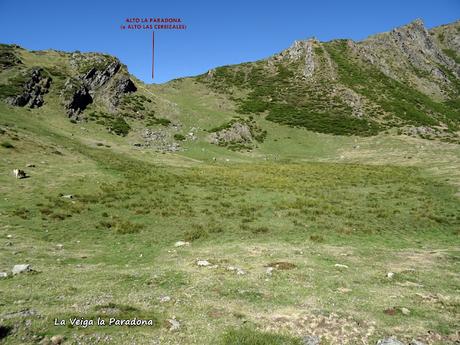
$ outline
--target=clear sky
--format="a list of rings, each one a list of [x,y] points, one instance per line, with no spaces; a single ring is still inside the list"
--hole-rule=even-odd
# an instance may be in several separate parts
[[[359,40],[378,32],[387,31],[420,17],[428,28],[460,19],[460,0],[387,0],[383,1],[365,0],[319,0],[315,1],[299,0],[244,0],[221,1],[217,0],[124,0],[80,0],[74,1],[58,0],[0,0],[0,43],[17,43],[26,48],[35,50],[52,48],[67,51],[79,50],[83,52],[94,51],[115,55],[128,66],[130,72],[146,82],[151,82],[151,31],[121,31],[120,26],[127,17],[182,17],[188,28],[184,31],[155,31],[155,83],[163,82],[174,78],[200,74],[213,67],[261,59],[287,48],[295,40],[314,36],[323,41],[338,38],[350,38]]]

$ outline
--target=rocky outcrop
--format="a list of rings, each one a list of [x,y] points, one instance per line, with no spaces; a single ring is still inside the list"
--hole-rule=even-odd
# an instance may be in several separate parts
[[[288,62],[296,62],[300,61],[301,65],[302,73],[303,77],[308,78],[312,77],[315,70],[315,63],[313,50],[314,44],[320,43],[314,38],[311,39],[295,41],[292,46],[278,54],[272,57],[272,60],[277,61],[284,60]]]
[[[68,116],[76,121],[82,118],[81,114],[89,104],[99,97],[107,107],[109,111],[114,112],[119,104],[122,97],[126,94],[137,90],[135,85],[125,72],[121,63],[116,59],[98,54],[72,54],[71,66],[79,72],[76,78],[69,78],[66,82],[62,95],[64,99],[64,103]]]
[[[444,90],[452,89],[452,85],[446,70],[453,74],[456,78],[460,78],[460,66],[445,54],[432,35],[425,27],[422,21],[418,19],[406,25],[396,28],[389,32],[374,35],[361,42],[356,43],[350,40],[349,46],[359,57],[375,66],[388,76],[399,81],[412,84],[422,92],[433,95],[439,98],[444,98]]]
[[[109,99],[110,104],[114,107],[118,106],[123,96],[128,93],[136,92],[137,90],[136,86],[130,78],[126,76],[123,76],[117,80],[113,89],[111,97]]]
[[[253,140],[250,127],[245,123],[241,123],[237,122],[232,124],[229,128],[223,129],[214,133],[210,134],[210,142],[213,144],[219,145],[231,143],[239,143],[241,144],[246,143],[251,143]]]
[[[89,90],[86,86],[82,85],[79,87],[74,84],[69,80],[65,83],[64,94],[68,94],[65,106],[66,110],[69,117],[76,120],[80,119],[79,115],[87,106],[93,102],[93,98],[90,94]]]
[[[233,150],[248,149],[254,148],[257,142],[263,142],[266,135],[266,131],[263,131],[254,121],[239,119],[235,119],[218,128],[213,129],[208,137],[209,142],[213,144],[229,148]]]
[[[30,76],[23,86],[23,92],[16,96],[7,98],[6,102],[14,106],[18,106],[22,107],[27,106],[31,108],[36,108],[41,107],[44,103],[43,95],[47,93],[51,84],[52,79],[49,77],[43,75],[43,69],[33,69],[30,74]]]

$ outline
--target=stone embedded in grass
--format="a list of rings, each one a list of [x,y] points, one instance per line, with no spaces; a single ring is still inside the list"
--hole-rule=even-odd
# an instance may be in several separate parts
[[[388,272],[386,276],[388,277],[386,278],[392,279],[394,277],[394,273],[392,272]]]
[[[30,168],[34,168],[35,166],[35,164],[29,163],[25,165],[27,166],[26,167]]]
[[[70,194],[66,195],[62,195],[62,198],[71,199],[75,198],[74,197],[74,195]]]
[[[0,278],[7,278],[8,277],[8,273],[6,272],[0,272]]]
[[[346,265],[342,264],[335,264],[334,267],[347,269],[350,268]]]
[[[12,274],[15,275],[23,273],[30,272],[32,271],[30,264],[18,264],[20,265],[15,265],[12,270]]]
[[[56,247],[56,249],[61,250],[63,249],[64,245],[62,244],[57,244]]]
[[[229,271],[236,272],[237,275],[244,275],[247,273],[242,269],[237,267],[231,266],[227,267],[228,272]]]
[[[162,303],[165,303],[171,301],[171,297],[169,296],[160,296],[159,300],[161,304]]]
[[[189,246],[190,244],[189,242],[183,241],[178,241],[173,245],[176,247]]]
[[[273,267],[267,267],[266,272],[266,274],[271,275],[272,275],[272,273],[274,269]]]
[[[321,341],[319,337],[318,336],[314,336],[309,335],[305,336],[304,336],[302,340],[304,345],[320,345],[320,341]]]
[[[201,267],[204,267],[211,266],[211,263],[209,261],[205,260],[197,260],[196,264]]]
[[[391,337],[387,338],[378,340],[378,341],[376,345],[404,345],[404,343],[400,342],[400,341],[393,337]]]
[[[180,328],[180,322],[174,318],[170,319],[168,319],[166,320],[166,324],[170,331],[178,331]]]
[[[404,307],[403,307],[401,308],[400,309],[400,310],[402,314],[408,316],[406,315],[410,315],[411,311],[410,313],[410,310]]]
[[[58,345],[62,343],[63,343],[64,340],[64,336],[60,335],[54,335],[56,336],[52,336],[50,340],[51,340],[51,344],[54,345]]]

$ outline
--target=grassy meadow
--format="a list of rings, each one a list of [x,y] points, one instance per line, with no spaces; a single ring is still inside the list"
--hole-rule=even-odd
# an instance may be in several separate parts
[[[35,271],[0,279],[0,343],[5,344],[45,344],[52,336],[63,335],[65,344],[301,344],[306,335],[320,336],[322,344],[375,344],[377,340],[393,334],[405,342],[415,338],[429,344],[453,344],[458,341],[460,297],[459,259],[460,203],[458,197],[459,150],[456,145],[390,135],[365,138],[319,134],[260,121],[268,131],[267,139],[253,152],[232,152],[201,141],[185,144],[186,151],[174,154],[153,153],[146,149],[133,149],[123,138],[99,131],[96,123],[72,124],[51,109],[24,111],[0,105],[0,271],[8,272],[16,264],[29,263]],[[73,317],[86,319],[135,317],[154,320],[154,326],[54,326],[54,318],[68,320]],[[179,110],[193,100],[172,91],[158,92],[176,104]],[[11,174],[12,168],[24,168],[30,177],[16,181]],[[223,124],[226,117],[212,120],[202,116],[200,127]],[[190,113],[203,111],[207,105],[194,104]],[[197,260],[208,260],[209,266],[197,266]],[[180,324],[176,330],[168,320],[175,320]],[[185,241],[190,244],[176,247],[176,241]]]

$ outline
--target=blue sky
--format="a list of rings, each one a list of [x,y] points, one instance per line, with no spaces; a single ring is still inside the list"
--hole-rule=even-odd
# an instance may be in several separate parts
[[[314,36],[323,41],[338,38],[362,39],[372,34],[389,30],[418,18],[422,18],[428,28],[460,19],[460,0],[407,1],[397,0],[378,1],[328,0],[313,1],[291,0],[266,1],[170,0],[113,1],[97,0],[62,1],[40,0],[0,0],[0,42],[18,44],[28,49],[38,50],[51,48],[68,51],[79,50],[83,52],[94,51],[115,55],[128,66],[130,72],[146,82],[151,82],[151,31],[121,31],[120,25],[126,17],[182,17],[188,28],[184,31],[156,31],[155,36],[155,78],[153,82],[159,83],[178,77],[200,74],[213,67],[261,59],[287,48],[295,40]]]

